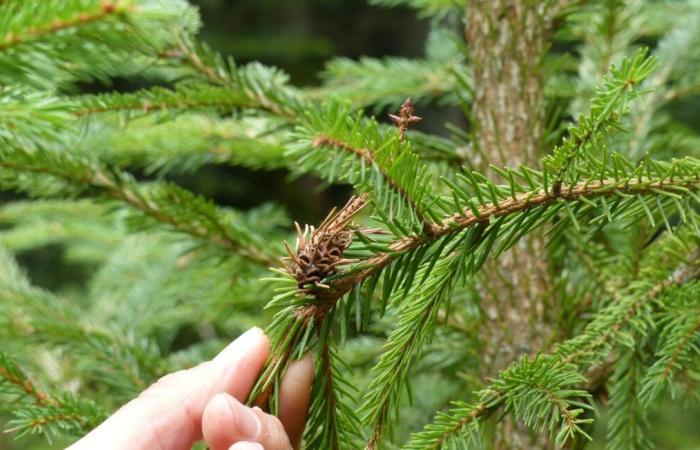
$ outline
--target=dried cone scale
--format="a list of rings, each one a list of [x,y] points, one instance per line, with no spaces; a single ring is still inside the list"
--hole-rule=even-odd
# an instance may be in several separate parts
[[[287,271],[296,279],[300,289],[307,290],[309,285],[316,287],[327,288],[322,282],[325,278],[336,273],[338,266],[349,263],[354,261],[343,258],[344,251],[351,245],[353,233],[347,228],[352,219],[367,203],[367,194],[351,198],[344,207],[339,210],[333,209],[323,222],[316,228],[306,225],[303,231],[297,222],[295,223],[297,231],[297,241],[296,252],[286,245],[289,257],[284,259]]]

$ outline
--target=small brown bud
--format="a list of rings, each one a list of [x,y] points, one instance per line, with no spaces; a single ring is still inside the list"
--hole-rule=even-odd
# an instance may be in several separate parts
[[[399,135],[399,141],[403,142],[405,137],[405,133],[409,126],[419,123],[422,119],[421,117],[412,115],[415,110],[410,97],[403,102],[398,115],[389,114],[390,118],[397,127]]]

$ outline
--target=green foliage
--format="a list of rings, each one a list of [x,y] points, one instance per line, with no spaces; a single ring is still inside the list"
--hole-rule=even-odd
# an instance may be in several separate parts
[[[588,152],[601,152],[597,146],[605,132],[612,126],[619,122],[619,118],[625,111],[630,100],[634,98],[637,94],[633,87],[643,81],[655,68],[655,60],[647,59],[645,51],[639,51],[634,59],[625,59],[619,69],[613,67],[609,78],[605,77],[601,86],[592,99],[588,116],[579,118],[577,125],[568,128],[569,137],[565,138],[562,144],[554,148],[552,154],[545,159],[545,168],[551,170],[554,175],[553,189],[558,190],[563,182],[573,179],[575,183],[581,171],[575,166],[578,159],[585,159]],[[576,175],[565,177],[570,166]]]
[[[630,352],[618,359],[611,381],[610,404],[610,416],[608,424],[608,444],[611,449],[627,449],[632,448],[639,449],[654,448],[652,444],[647,437],[649,423],[647,411],[641,406],[638,398],[640,383],[640,375],[642,359],[636,352]]]
[[[41,89],[68,88],[73,82],[96,79],[107,83],[112,76],[140,73],[154,64],[158,64],[159,54],[176,44],[179,30],[195,31],[200,26],[195,10],[184,1],[161,2],[157,0],[124,1],[78,0],[53,0],[48,3],[39,1],[14,1],[4,2],[0,16],[0,64],[3,68],[0,82],[4,85],[24,84]]]
[[[464,60],[464,51],[458,37],[446,29],[437,28],[429,34],[425,59],[413,59],[394,57],[380,59],[364,57],[356,61],[345,58],[334,59],[326,67],[323,76],[325,82],[322,90],[315,92],[314,97],[323,94],[340,96],[352,100],[353,105],[362,107],[371,106],[376,110],[386,107],[397,109],[405,99],[406,92],[410,92],[412,98],[420,103],[437,100],[442,103],[456,103],[460,99],[466,101],[472,84],[469,69]]]
[[[451,91],[450,87],[453,83],[450,71],[439,64],[400,58],[390,58],[381,61],[365,58],[357,62],[346,59],[335,60],[327,67],[324,75],[329,81],[326,86],[328,91],[352,98],[357,105],[375,104],[380,107],[386,105],[397,106],[405,99],[404,93],[408,91],[413,92],[413,96],[419,98],[429,98],[438,97]],[[420,86],[421,90],[419,94],[413,86]]]
[[[658,350],[656,355],[658,359],[648,369],[640,383],[639,399],[643,404],[648,405],[658,398],[670,386],[673,390],[672,378],[676,372],[689,364],[693,356],[699,351],[696,337],[700,328],[700,318],[698,314],[698,287],[696,282],[691,282],[673,291],[671,295],[664,298],[662,302],[658,302],[661,310],[658,314],[657,323],[661,329],[659,337]]]
[[[333,344],[326,335],[327,342],[320,352],[316,375],[318,381],[314,384],[312,396],[315,403],[310,406],[312,413],[308,421],[306,440],[307,445],[311,448],[319,448],[338,449],[361,445],[362,434],[359,420],[352,406],[348,401],[352,399],[355,390],[344,377],[343,372],[349,368],[340,358],[336,350],[332,349]],[[330,330],[330,326],[325,326],[321,332],[327,334]]]
[[[486,406],[481,404],[475,406],[456,402],[448,412],[438,412],[433,423],[428,424],[424,431],[414,434],[406,448],[407,450],[420,449],[432,449],[443,448],[448,449],[471,448],[478,448],[482,446],[481,425],[480,421]]]
[[[279,411],[278,385],[291,361],[313,353],[316,373],[304,442],[307,449],[404,448],[415,450],[487,447],[504,419],[544,439],[549,447],[585,446],[593,433],[594,407],[606,411],[609,448],[652,448],[650,417],[662,401],[697,392],[698,310],[700,167],[697,132],[673,111],[678,102],[697,92],[698,5],[683,1],[684,10],[641,0],[572,4],[548,1],[540,12],[556,8],[556,33],[546,45],[571,54],[544,59],[542,76],[562,89],[548,89],[544,103],[555,112],[543,138],[544,157],[528,166],[491,166],[474,138],[480,127],[447,126],[451,136],[397,128],[359,111],[395,108],[412,95],[426,123],[431,121],[430,104],[469,114],[479,94],[467,45],[452,29],[464,6],[449,0],[376,0],[378,6],[409,6],[432,20],[424,58],[337,59],[328,63],[321,88],[295,88],[283,71],[254,62],[242,66],[197,41],[198,11],[183,1],[0,1],[0,186],[10,200],[0,207],[0,409],[12,433],[79,437],[163,374],[210,359],[227,341],[253,324],[266,323],[272,353],[247,401]],[[307,234],[326,243],[304,255],[326,271],[315,284],[305,278],[294,247],[286,264],[278,259],[293,228],[279,205],[270,204],[243,211],[221,205],[179,183],[211,164],[318,177],[329,185],[350,184],[359,197],[351,205]],[[547,242],[546,294],[552,305],[521,297],[549,320],[541,349],[523,341],[503,367],[487,359],[487,335],[512,332],[483,294],[491,291],[510,314],[522,314],[514,292],[499,292],[499,275],[483,268],[500,258],[515,258],[510,250],[529,251],[528,236],[535,233]],[[56,264],[84,270],[78,284],[53,285],[17,263],[57,248]],[[150,83],[127,93],[106,87],[118,77]],[[100,81],[102,93],[77,95],[83,81]],[[566,71],[555,79],[549,78],[551,64],[564,64]],[[350,234],[338,256],[327,248]],[[656,43],[652,52],[639,48],[639,39]],[[656,16],[661,9],[672,11],[675,21]],[[324,257],[342,258],[329,269]]]
[[[100,124],[101,128],[94,137],[83,144],[86,153],[99,153],[100,159],[120,168],[139,167],[147,173],[160,175],[191,173],[204,166],[218,164],[270,170],[285,167],[284,144],[288,137],[281,132],[273,133],[278,124],[266,118],[248,117],[226,120],[206,114],[185,114],[163,122],[156,121],[150,116],[139,119],[131,118],[126,128],[117,123]]]
[[[4,353],[0,353],[0,394],[11,396],[15,402],[19,402],[22,407],[9,409],[14,417],[7,423],[10,431],[19,431],[19,436],[30,434],[42,434],[50,440],[52,436],[63,435],[80,436],[97,425],[106,418],[105,412],[92,401],[85,399],[79,399],[67,392],[50,397],[36,389],[24,372],[19,368],[13,360]]]
[[[426,222],[440,220],[432,205],[435,201],[432,194],[431,175],[410,146],[399,141],[395,130],[380,127],[376,121],[363,119],[360,114],[351,115],[349,106],[340,102],[332,100],[318,110],[307,113],[307,118],[297,130],[295,138],[296,143],[286,155],[303,171],[313,171],[331,182],[340,180],[356,184],[361,190],[373,193],[373,201],[379,211],[383,211],[393,232],[400,235],[417,230]]]

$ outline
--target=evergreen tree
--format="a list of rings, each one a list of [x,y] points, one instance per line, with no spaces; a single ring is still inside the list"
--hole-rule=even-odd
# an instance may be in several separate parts
[[[697,2],[524,0],[373,0],[378,6],[409,6],[431,22],[424,58],[338,59],[328,63],[321,88],[294,88],[282,71],[256,63],[238,65],[198,42],[199,12],[183,0],[6,0],[0,3],[0,185],[11,200],[0,206],[0,411],[15,438],[38,434],[59,445],[75,440],[162,375],[207,359],[245,328],[265,321],[273,352],[248,401],[275,412],[277,385],[290,362],[312,352],[316,369],[305,449],[584,448],[604,410],[606,432],[595,434],[611,449],[651,448],[649,415],[668,399],[696,401],[700,357],[700,254],[698,250],[699,137],[672,109],[700,89],[700,6]],[[225,207],[167,180],[215,164],[313,174],[331,184],[351,184],[356,194],[320,224],[294,225],[280,207],[271,204],[243,212]],[[88,285],[56,293],[33,284],[14,255],[51,244],[61,245],[67,262],[93,267]],[[447,125],[440,136],[415,131],[423,106],[432,102],[460,109],[469,126]],[[139,77],[151,86],[134,92],[80,93],[81,83]]]

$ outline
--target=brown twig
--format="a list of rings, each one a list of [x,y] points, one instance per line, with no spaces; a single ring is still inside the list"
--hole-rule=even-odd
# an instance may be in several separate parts
[[[0,367],[0,378],[19,387],[24,393],[33,398],[36,404],[40,405],[49,404],[53,404],[53,400],[49,398],[46,394],[38,390],[34,384],[27,378],[22,379],[15,374],[11,373],[4,367]]]

